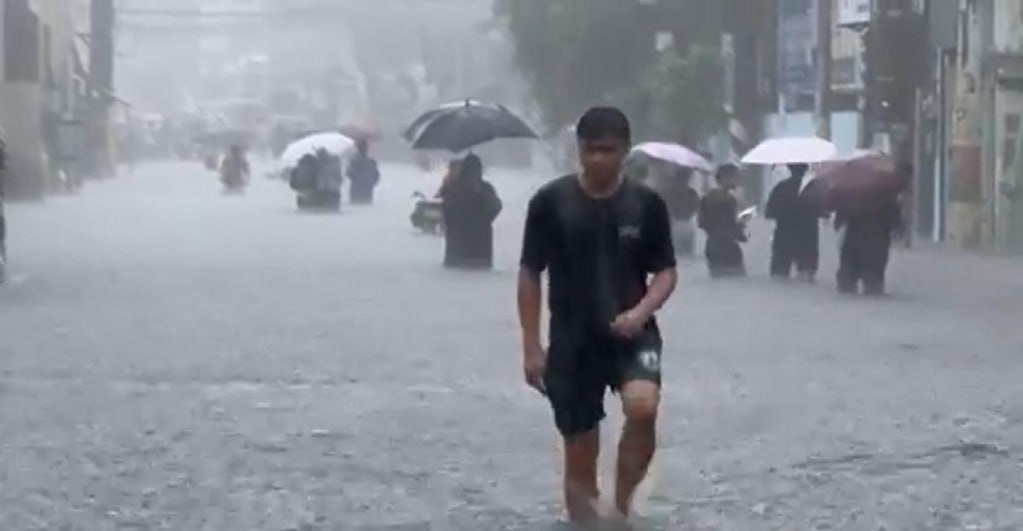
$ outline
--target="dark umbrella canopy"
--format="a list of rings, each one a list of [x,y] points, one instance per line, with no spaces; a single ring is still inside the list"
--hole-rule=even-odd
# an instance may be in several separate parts
[[[467,105],[476,106],[482,106],[486,104],[473,100],[464,101],[449,103],[441,105],[420,115],[407,127],[402,136],[408,142],[414,142],[418,135],[426,124],[442,113],[458,109],[463,108]]]
[[[819,169],[817,178],[807,186],[803,193],[819,207],[829,212],[839,212],[845,214],[852,214],[868,212],[884,206],[887,200],[899,194],[906,188],[909,178],[890,157],[882,155],[868,155],[845,161],[823,163]]]
[[[539,137],[523,120],[501,105],[483,104],[468,101],[458,106],[449,105],[426,113],[413,122],[406,132],[406,137],[411,136],[412,148],[424,150],[445,150],[453,152],[459,152],[496,139],[509,138],[525,138],[534,139]]]

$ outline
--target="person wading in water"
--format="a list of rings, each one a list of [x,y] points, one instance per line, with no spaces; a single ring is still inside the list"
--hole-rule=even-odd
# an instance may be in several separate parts
[[[564,495],[570,520],[584,524],[599,518],[597,468],[600,422],[605,416],[603,400],[608,387],[620,395],[626,420],[619,446],[615,500],[620,519],[629,514],[636,489],[646,475],[656,447],[656,424],[660,400],[662,341],[654,315],[670,297],[678,282],[668,209],[659,195],[644,185],[622,177],[622,166],[632,142],[627,116],[615,108],[595,108],[585,112],[576,129],[582,174],[563,177],[544,186],[530,201],[526,220],[518,289],[518,307],[522,334],[524,374],[528,384],[546,396],[553,409],[555,424],[564,439]],[[543,347],[540,335],[542,296],[542,273],[549,275],[550,336],[548,350]]]

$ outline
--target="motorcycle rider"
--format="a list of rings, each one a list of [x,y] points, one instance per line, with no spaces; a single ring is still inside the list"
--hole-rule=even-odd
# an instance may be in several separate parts
[[[248,183],[250,175],[250,166],[243,149],[240,145],[235,144],[230,147],[220,166],[220,170],[221,180],[226,189],[239,189],[244,187]]]

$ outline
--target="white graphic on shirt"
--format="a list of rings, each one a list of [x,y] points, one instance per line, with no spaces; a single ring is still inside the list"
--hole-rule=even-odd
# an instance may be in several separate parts
[[[640,363],[644,369],[653,372],[660,372],[660,354],[656,351],[650,350],[640,352],[638,358]]]
[[[641,235],[640,227],[632,225],[624,225],[619,227],[619,237],[623,239],[639,239]]]

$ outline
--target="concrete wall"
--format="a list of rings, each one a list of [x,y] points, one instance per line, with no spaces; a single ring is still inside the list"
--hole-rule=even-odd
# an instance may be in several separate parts
[[[41,83],[6,83],[6,75],[0,77],[0,125],[5,131],[10,163],[5,190],[11,198],[40,199],[45,191],[49,169],[43,154],[43,129],[42,118],[44,109],[61,110],[70,104],[73,65],[71,47],[76,36],[72,16],[71,5],[65,0],[37,0],[32,5],[39,17],[40,25],[50,29],[50,55],[48,59],[58,86],[56,91],[45,94]],[[0,0],[0,28],[2,24],[4,2]],[[2,39],[0,39],[0,58],[3,54]],[[43,38],[44,32],[40,29],[39,36]]]
[[[1002,52],[1023,53],[1023,41],[1020,37],[1023,33],[1023,0],[997,0],[997,10],[993,18],[994,34],[993,43],[996,51]]]
[[[0,123],[6,132],[9,161],[5,186],[5,194],[10,198],[37,199],[42,197],[44,190],[44,169],[41,140],[42,129],[41,116],[42,97],[38,85],[25,83],[0,83]]]

